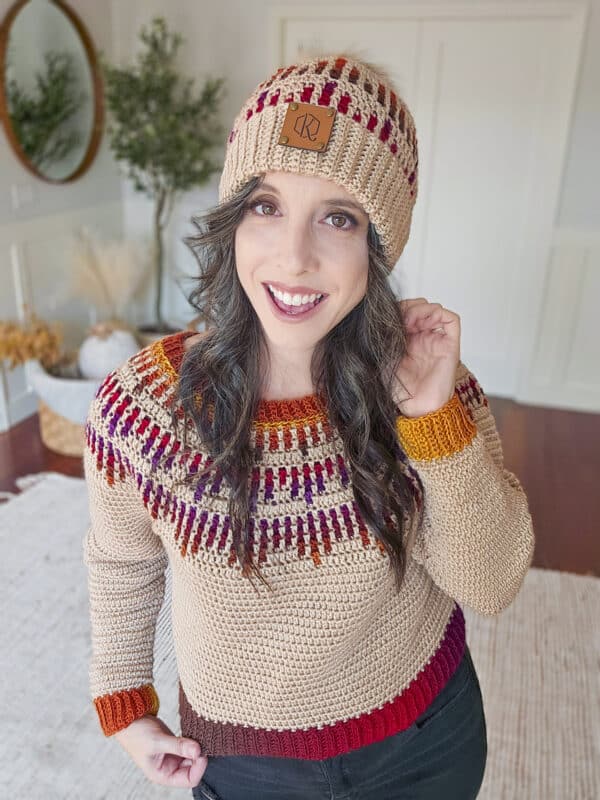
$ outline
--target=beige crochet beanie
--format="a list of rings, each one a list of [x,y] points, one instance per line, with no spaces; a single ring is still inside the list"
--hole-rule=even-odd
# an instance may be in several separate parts
[[[269,171],[285,171],[324,177],[342,186],[361,203],[381,238],[390,272],[400,257],[409,235],[413,207],[417,197],[418,155],[415,125],[411,114],[382,69],[350,56],[314,56],[300,63],[278,69],[269,79],[259,84],[245,102],[235,120],[228,138],[224,167],[219,184],[219,202],[226,202],[253,176]]]

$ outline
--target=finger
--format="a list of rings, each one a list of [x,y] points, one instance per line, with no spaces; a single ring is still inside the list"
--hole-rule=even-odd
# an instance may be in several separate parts
[[[438,303],[427,303],[413,306],[407,311],[404,318],[404,322],[407,327],[417,324],[423,324],[426,320],[429,325],[434,321],[441,321],[444,317],[444,308]]]
[[[411,314],[427,312],[430,313],[432,309],[437,309],[442,308],[441,303],[433,303],[426,300],[417,300],[412,303],[405,309],[405,313],[407,316]]]
[[[409,322],[427,320],[429,324],[433,323],[438,324],[440,323],[445,325],[453,323],[458,323],[460,319],[459,315],[447,309],[438,303],[430,304],[426,307],[412,308],[405,318]]]
[[[151,779],[156,783],[167,786],[191,788],[199,782],[193,783],[193,775],[190,775],[191,765],[184,765],[184,760],[175,755],[167,754],[163,760],[161,767]],[[194,772],[198,772],[197,768]]]
[[[400,300],[400,305],[403,310],[407,309],[416,304],[423,303],[428,303],[427,299],[422,297],[414,298]]]
[[[182,758],[195,759],[200,755],[200,744],[194,740],[185,737],[169,735],[161,735],[156,739],[157,749],[161,752],[176,755]]]
[[[199,758],[195,760],[192,764],[189,769],[188,775],[192,786],[196,786],[204,774],[207,765],[204,759]]]
[[[187,767],[180,767],[180,769],[171,776],[171,785],[179,787],[192,788],[198,785],[205,770],[205,766],[199,758],[191,765]]]

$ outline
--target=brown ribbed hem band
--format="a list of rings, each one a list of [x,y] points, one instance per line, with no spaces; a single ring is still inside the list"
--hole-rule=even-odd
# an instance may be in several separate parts
[[[477,427],[460,399],[457,390],[446,404],[436,411],[420,417],[411,418],[399,416],[396,421],[396,426],[400,443],[408,457],[414,460],[433,460],[459,452],[472,442],[477,432]]]
[[[159,700],[153,685],[145,685],[138,688],[108,694],[94,699],[94,703],[104,735],[109,736],[128,726],[133,721],[147,714],[157,715],[159,707]]]

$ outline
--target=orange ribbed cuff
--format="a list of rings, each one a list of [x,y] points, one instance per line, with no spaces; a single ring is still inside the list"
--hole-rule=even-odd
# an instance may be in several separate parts
[[[120,691],[102,696],[94,699],[94,703],[104,735],[109,736],[126,727],[135,720],[147,714],[157,715],[159,707],[159,699],[153,686],[149,684],[135,689]]]
[[[399,416],[396,421],[396,426],[400,443],[408,457],[414,460],[433,460],[459,452],[475,438],[478,429],[460,399],[457,390],[445,405],[435,411],[420,417],[411,418]]]

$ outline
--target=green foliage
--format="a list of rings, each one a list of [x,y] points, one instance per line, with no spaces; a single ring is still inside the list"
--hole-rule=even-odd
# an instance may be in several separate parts
[[[110,66],[101,54],[100,62],[105,84],[105,94],[109,116],[107,128],[111,149],[116,159],[126,166],[128,177],[137,191],[143,192],[155,202],[154,227],[155,231],[157,278],[156,321],[165,328],[160,311],[163,264],[162,232],[169,218],[176,195],[208,181],[212,174],[221,170],[222,165],[211,160],[210,149],[222,142],[223,130],[217,118],[225,80],[208,78],[197,96],[193,90],[194,80],[180,77],[175,64],[176,56],[183,39],[179,34],[169,32],[164,18],[155,16],[149,27],[141,28],[140,39],[143,45],[134,64],[128,67]]]
[[[77,78],[71,56],[67,52],[48,51],[44,54],[45,70],[35,74],[36,92],[29,94],[14,78],[7,80],[7,92],[9,113],[13,129],[22,149],[29,161],[41,171],[45,168],[64,159],[82,141],[81,133],[72,126],[72,118],[86,98],[85,92],[76,93]]]
[[[146,48],[138,55],[136,65],[126,68],[110,66],[103,59],[102,64],[106,87],[106,98],[111,117],[107,130],[115,158],[127,164],[128,174],[136,189],[154,198],[162,193],[185,191],[205,182],[222,167],[210,159],[209,149],[220,142],[223,132],[216,119],[223,79],[207,79],[198,97],[193,96],[193,80],[180,78],[175,66],[176,55],[183,38],[168,32],[164,18],[156,17],[149,28],[143,28],[140,37]]]

